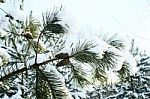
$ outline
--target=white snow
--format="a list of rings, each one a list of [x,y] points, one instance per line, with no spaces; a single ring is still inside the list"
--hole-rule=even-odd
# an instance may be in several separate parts
[[[2,58],[0,56],[0,65],[1,67],[3,63],[2,62]]]
[[[5,93],[4,96],[2,99],[10,99]]]
[[[0,57],[2,60],[3,64],[7,64],[10,59],[10,56],[5,49],[1,48],[0,49]]]
[[[98,55],[102,58],[105,51],[113,51],[120,55],[120,56],[117,61],[116,67],[108,72],[109,73],[109,77],[108,82],[113,82],[117,79],[118,79],[115,73],[111,71],[116,70],[120,70],[124,61],[126,61],[130,64],[131,72],[131,73],[129,74],[134,75],[137,70],[136,66],[136,62],[134,58],[128,51],[130,47],[130,45],[128,41],[123,38],[121,39],[125,40],[125,49],[122,51],[119,50],[111,46],[111,47],[104,41],[100,38],[97,36],[91,36],[91,34],[89,33],[78,33],[78,27],[74,26],[73,30],[70,30],[68,34],[66,34],[65,38],[64,36],[64,40],[66,40],[66,44],[64,49],[62,51],[69,53],[71,53],[72,47],[75,48],[76,44],[80,41],[81,45],[85,40],[89,41],[89,40],[96,44],[96,47],[95,47],[90,50],[100,54]],[[16,18],[14,19],[24,20],[25,18],[24,12],[18,9],[12,9],[12,11],[10,11],[10,14]],[[61,80],[64,81],[63,77],[57,70],[54,66],[47,65],[46,69],[44,70],[49,71],[52,73],[56,73],[57,77],[60,77]],[[4,49],[0,48],[0,63],[3,62],[3,58],[7,59],[9,62],[10,57],[9,55]],[[44,61],[45,60],[49,59],[49,56],[51,55],[45,54],[38,54],[37,62],[39,63]],[[20,89],[11,99],[15,99],[15,98],[19,99],[23,99],[20,97],[21,91]],[[64,19],[66,18],[65,22],[61,24],[63,24],[63,25],[70,22],[70,26],[72,26],[73,22],[72,24],[69,19],[68,21],[68,18],[70,17],[65,17],[64,15]],[[7,33],[4,31],[0,29],[0,37],[4,37]],[[77,92],[72,94],[77,95],[82,97],[85,97],[83,93]],[[34,64],[35,61],[34,57],[32,60],[28,61],[28,65]],[[43,49],[46,49],[46,47],[41,41],[39,42]],[[8,98],[5,94],[5,99],[9,99]],[[136,94],[135,92],[135,96],[137,96]],[[19,46],[20,48],[22,47],[20,46]],[[15,80],[16,82],[18,81],[16,80]],[[15,22],[14,24],[16,24]],[[21,98],[18,98],[19,97]]]
[[[138,70],[137,66],[136,68],[137,63],[135,59],[132,54],[127,51],[125,53],[124,51],[125,61],[129,63],[131,69],[130,70],[130,75],[134,75]]]
[[[66,52],[71,53],[72,49],[70,48],[75,48],[78,43],[80,42],[80,44],[81,44],[86,41],[88,42],[88,41],[92,43],[94,43],[92,44],[96,46],[95,47],[90,49],[90,51],[92,51],[99,54],[99,57],[102,58],[104,53],[104,52],[108,50],[108,44],[99,37],[98,36],[94,36],[87,32],[88,33],[84,33],[80,32],[82,33],[69,33],[65,35],[63,39],[67,41],[66,42],[65,46],[66,46],[62,51],[62,52]]]
[[[71,48],[75,48],[78,42],[80,41],[82,45],[82,43],[86,40],[83,36],[82,38],[82,34],[78,33],[67,33],[63,38],[63,40],[66,40],[65,47],[65,48],[61,51],[71,53]]]
[[[7,32],[0,28],[0,37],[3,37],[7,35]]]
[[[40,63],[46,60],[49,60],[49,55],[47,54],[38,54],[37,59],[37,63]],[[27,66],[32,65],[35,63],[35,58],[30,59],[27,63]]]
[[[109,47],[108,51],[113,52],[119,56],[114,57],[118,60],[116,60],[116,64],[114,68],[112,70],[116,71],[120,70],[124,61],[125,60],[123,51],[121,51],[118,49],[114,47],[109,45]]]
[[[19,86],[18,89],[17,93],[10,98],[11,99],[23,99],[21,96],[22,92]]]
[[[68,9],[64,9],[59,13],[59,17],[63,20],[59,23],[62,25],[66,27],[67,27],[66,24],[69,26],[68,29],[69,27],[68,32],[69,33],[75,33],[79,32],[80,28],[80,25],[76,17],[72,15],[71,11],[67,10]]]
[[[39,39],[38,45],[39,53],[40,53],[46,50],[46,45],[40,40]],[[38,39],[34,39],[33,42],[33,43],[35,46],[36,47]]]
[[[72,92],[71,94],[76,97],[75,99],[87,98],[86,97],[85,93],[81,92]],[[80,98],[80,97],[81,97],[82,98]]]
[[[116,73],[111,70],[110,70],[106,72],[107,74],[108,79],[107,80],[108,84],[113,84],[119,81],[119,79]]]
[[[0,81],[0,86],[3,86],[3,82]]]
[[[90,50],[97,53],[99,53],[99,57],[102,58],[103,58],[103,56],[104,52],[108,50],[108,46],[110,46],[104,41],[100,38],[95,36],[94,36],[91,38],[93,42],[96,46]]]

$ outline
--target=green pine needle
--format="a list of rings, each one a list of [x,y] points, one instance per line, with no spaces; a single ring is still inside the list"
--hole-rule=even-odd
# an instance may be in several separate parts
[[[62,10],[59,10],[56,8],[57,9],[53,8],[55,9],[51,12],[47,12],[43,14],[43,27],[45,28],[42,30],[47,32],[48,30],[50,32],[49,35],[56,34],[62,34],[63,32],[63,34],[67,32],[67,31],[66,27],[65,27],[60,24],[61,20],[58,16],[58,13]]]
[[[84,69],[80,66],[76,65],[72,65],[71,68],[72,70],[71,75],[72,73],[72,78],[75,84],[78,86],[82,87],[82,88],[87,85],[91,83],[90,82],[88,78],[87,74]]]
[[[124,62],[121,69],[118,71],[117,70],[118,74],[119,77],[121,81],[122,80],[129,75],[130,71],[130,67],[129,63],[125,62]]]

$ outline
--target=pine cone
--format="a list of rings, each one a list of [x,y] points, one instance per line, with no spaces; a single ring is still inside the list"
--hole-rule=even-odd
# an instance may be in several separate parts
[[[5,0],[0,0],[1,3],[5,3],[7,1]]]
[[[60,59],[69,59],[69,57],[68,53],[60,53],[54,56],[57,58]]]
[[[64,59],[62,60],[55,65],[59,67],[60,66],[68,65],[70,62],[70,60],[69,59]]]
[[[27,33],[23,34],[23,36],[29,39],[33,39],[32,33],[28,32],[25,32]]]

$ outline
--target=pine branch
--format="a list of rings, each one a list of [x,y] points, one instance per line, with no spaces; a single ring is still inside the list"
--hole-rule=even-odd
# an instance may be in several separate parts
[[[58,16],[58,14],[61,10],[60,8],[59,11],[56,7],[56,9],[54,8],[52,12],[47,12],[43,14],[43,24],[44,28],[43,31],[49,31],[49,33],[45,33],[45,35],[50,36],[54,34],[62,34],[66,32],[68,30],[58,22],[61,22],[61,20]]]
[[[99,53],[96,53],[89,50],[95,47],[93,44],[93,43],[85,41],[81,44],[79,43],[81,42],[78,43],[76,47],[72,49],[71,55],[71,59],[72,58],[76,61],[82,63],[87,63],[91,65],[93,64],[98,65],[100,60],[100,58],[98,54]]]
[[[37,53],[38,48],[37,46],[35,53],[35,63],[37,63],[38,51]],[[41,32],[38,38],[36,46],[40,45],[39,44],[39,41],[43,33],[44,32]]]
[[[95,47],[92,43],[88,42],[84,41],[86,42],[83,42],[81,45],[79,41],[78,45],[74,48],[73,47],[71,54],[71,58],[72,58],[79,62],[83,63],[87,63],[91,65],[92,64],[96,65],[97,66],[105,68],[103,69],[108,68],[113,68],[115,66],[117,57],[118,56],[115,52],[109,51],[105,51],[103,55],[103,58],[99,57],[99,53],[96,53],[89,50]]]
[[[116,48],[120,50],[123,49],[124,49],[125,45],[124,44],[121,40],[113,40],[109,42],[109,44]]]
[[[44,77],[43,76],[38,70],[38,79],[36,81],[37,85],[35,91],[36,89],[36,96],[35,94],[36,98],[37,99],[51,99],[52,95],[53,92],[51,90],[48,84],[47,80],[45,80],[46,78]],[[45,79],[44,79],[44,78],[45,78]]]
[[[82,87],[82,88],[87,85],[90,84],[90,79],[89,81],[88,76],[86,72],[82,67],[77,65],[78,64],[71,64],[71,76],[72,76],[71,80],[73,80],[75,84],[76,85]]]
[[[96,79],[100,81],[106,80],[106,75],[105,70],[106,66],[103,65],[103,62],[107,62],[110,68],[110,66],[108,62],[110,61],[105,61],[108,59],[101,59],[99,56],[99,54],[94,52],[90,51],[90,49],[95,47],[91,42],[87,42],[85,41],[81,44],[80,45],[80,41],[75,48],[73,48],[71,53],[72,57],[70,58],[72,58],[76,61],[80,63],[86,63],[90,65],[93,69],[92,78]],[[88,84],[89,82],[86,78],[86,74],[85,76],[84,71],[81,67],[82,66],[76,67],[78,66],[71,66],[72,70],[72,75],[74,78],[73,80],[82,87],[84,85]],[[105,58],[107,58],[106,56]]]
[[[34,68],[44,65],[48,64],[50,62],[57,60],[56,58],[48,60],[47,60],[40,63],[34,64],[30,66],[30,68],[24,67],[20,69],[18,69],[0,78],[0,82],[1,81],[8,79],[13,76],[17,74],[21,73],[27,70],[31,70],[29,69]]]
[[[44,81],[47,81],[50,88],[53,96],[54,98],[55,99],[62,99],[60,98],[65,99],[72,99],[72,98],[66,86],[65,87],[65,82],[62,78],[60,74],[57,70],[57,69],[52,70],[49,72],[43,71],[39,69],[41,75],[41,79],[42,77]]]
[[[118,33],[117,35],[117,33],[112,36],[108,38],[107,35],[102,39],[105,41],[110,45],[120,50],[124,49],[125,47],[124,42],[120,39],[117,38]]]
[[[92,75],[92,79],[95,81],[96,80],[98,80],[102,82],[106,81],[106,79],[107,79],[105,70],[115,67],[117,58],[119,58],[119,54],[118,56],[117,53],[110,51],[105,51],[103,55],[103,58],[99,57],[99,53],[96,53],[89,50],[94,47],[95,47],[92,43],[88,42],[84,41],[86,42],[84,42],[81,44],[80,45],[80,41],[75,48],[73,48],[71,53],[72,57],[70,58],[72,58],[79,63],[86,63],[90,65],[93,69]],[[79,69],[81,73],[83,71]]]
[[[15,75],[23,72],[29,69],[26,68],[28,67],[23,67],[25,68],[20,69],[8,74],[9,75],[6,75],[0,78],[0,81],[3,81],[10,78],[11,77]]]
[[[114,68],[116,64],[117,58],[119,58],[119,54],[118,56],[117,53],[110,51],[106,51],[106,53],[105,51],[102,59],[100,59],[99,64],[101,66],[105,69],[108,69],[109,71],[109,68]]]
[[[107,78],[105,71],[100,68],[96,67],[98,68],[93,69],[92,75],[93,83],[97,82],[96,83],[98,82],[96,81],[100,81],[102,83],[106,82]]]
[[[122,68],[118,71],[117,71],[119,75],[118,75],[121,80],[125,79],[125,77],[129,76],[130,71],[130,67],[129,63],[128,63],[125,61],[122,66]]]
[[[31,68],[33,68],[44,65],[48,64],[48,63],[59,59],[55,58],[53,59],[47,60],[40,63],[37,63],[30,66],[30,68],[24,67],[24,68],[14,71],[11,73],[0,78],[0,81],[7,79],[15,75],[23,72],[30,69]],[[70,58],[74,57],[74,56],[75,54],[69,57]]]

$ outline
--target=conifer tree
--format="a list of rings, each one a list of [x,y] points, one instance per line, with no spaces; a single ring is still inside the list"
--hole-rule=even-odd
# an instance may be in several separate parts
[[[100,83],[106,83],[107,79],[106,70],[116,67],[116,61],[119,56],[115,51],[111,50],[112,46],[117,49],[122,49],[124,46],[122,42],[117,40],[111,41],[109,38],[108,43],[109,45],[108,49],[103,50],[102,53],[93,51],[93,50],[97,45],[91,41],[85,40],[78,40],[78,42],[70,42],[70,46],[66,45],[66,41],[63,37],[68,33],[69,27],[65,24],[61,24],[62,20],[59,16],[60,11],[62,11],[62,7],[58,8],[54,8],[53,11],[49,11],[42,14],[43,19],[40,23],[34,16],[32,11],[26,20],[19,20],[10,14],[5,13],[8,20],[8,28],[1,28],[0,33],[0,75],[0,97],[9,97],[14,98],[19,96],[26,99],[73,99],[68,89],[70,86],[69,84],[82,88],[87,85],[91,84]],[[90,67],[90,72],[86,72],[85,68],[87,68]],[[65,48],[70,49],[70,51],[64,51]],[[23,9],[21,5],[20,10]]]

